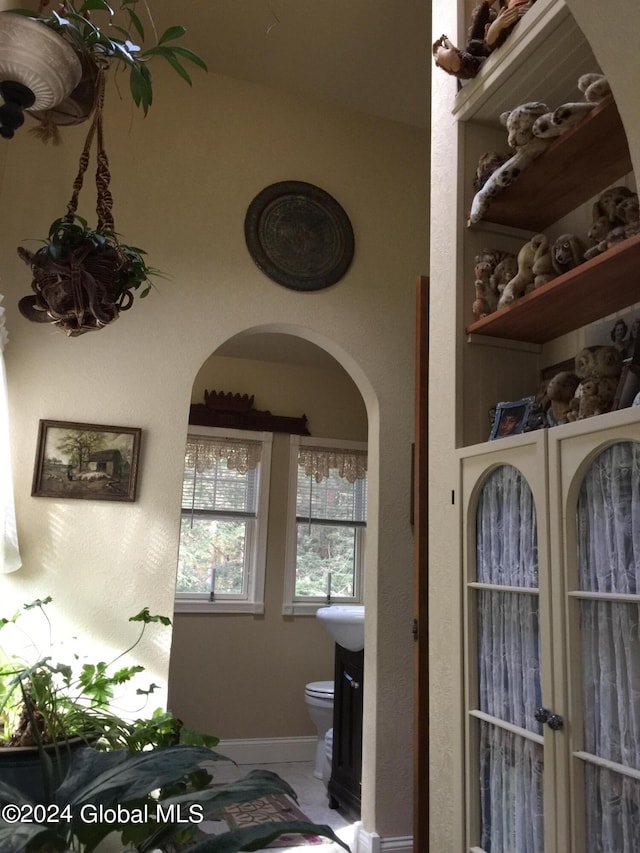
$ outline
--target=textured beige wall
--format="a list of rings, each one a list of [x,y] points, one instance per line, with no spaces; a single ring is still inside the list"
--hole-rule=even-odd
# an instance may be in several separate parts
[[[333,645],[326,631],[313,616],[283,617],[282,612],[288,497],[289,435],[275,432],[272,453],[264,615],[234,614],[229,615],[175,614],[169,678],[169,705],[186,723],[226,739],[270,738],[305,736],[316,734],[303,700],[306,682],[333,678]],[[310,432],[315,436],[367,441],[367,416],[359,391],[342,368],[324,369],[215,356],[206,361],[194,381],[193,402],[202,402],[204,389],[255,395],[254,407],[279,415],[298,416],[306,412]]]
[[[329,350],[352,376],[365,401],[369,423],[371,518],[368,553],[364,827],[390,836],[411,834],[411,688],[412,540],[408,516],[413,409],[414,292],[416,277],[425,272],[428,257],[427,200],[428,141],[425,132],[210,74],[197,74],[193,89],[158,67],[152,109],[145,120],[130,105],[123,76],[107,95],[106,138],[111,164],[116,229],[132,243],[147,249],[150,262],[172,276],[107,330],[68,340],[54,328],[28,323],[17,312],[17,299],[29,292],[29,274],[14,250],[24,239],[44,237],[52,219],[65,214],[86,127],[67,130],[61,147],[44,146],[23,130],[8,145],[0,186],[2,211],[0,289],[4,294],[11,340],[6,352],[17,512],[25,568],[0,580],[0,597],[7,608],[49,592],[63,607],[74,631],[90,631],[101,646],[121,646],[124,615],[146,606],[163,613],[172,611],[183,451],[192,383],[202,363],[228,338],[248,328],[298,333]],[[244,246],[243,221],[248,204],[265,185],[284,179],[308,180],[331,192],[349,213],[357,239],[353,266],[337,286],[314,294],[296,293],[274,284],[257,269]],[[30,488],[39,418],[135,426],[143,428],[139,497],[135,504],[31,498]],[[157,683],[167,681],[169,636],[149,642],[139,656]],[[93,220],[94,196],[89,172],[79,211]],[[233,648],[211,649],[211,661],[233,655]]]
[[[459,312],[456,300],[457,283],[451,259],[451,236],[459,228],[465,214],[459,199],[452,199],[448,182],[434,179],[450,172],[452,162],[463,156],[457,128],[449,110],[455,96],[455,81],[441,73],[433,77],[434,97],[432,123],[431,252],[431,365],[439,364],[430,377],[429,469],[430,675],[430,771],[431,779],[430,834],[431,849],[440,853],[460,853],[464,846],[464,779],[463,756],[461,607],[462,601],[459,509],[450,501],[451,489],[459,490],[456,436],[450,427],[461,404],[450,391],[456,387],[456,372],[462,338],[456,325]],[[640,32],[640,7],[635,0],[618,0],[605,4],[567,0],[567,4],[590,42],[595,55],[609,79],[625,127],[636,175],[640,174],[640,125],[637,108],[637,94],[640,84],[640,68],[635,40],[624,34]],[[433,7],[433,37],[457,32],[457,11],[449,0],[435,0]]]

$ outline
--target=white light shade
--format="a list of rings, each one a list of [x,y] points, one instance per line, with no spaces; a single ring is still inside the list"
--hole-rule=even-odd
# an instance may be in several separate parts
[[[31,109],[36,110],[48,109],[63,101],[79,83],[82,71],[80,60],[71,46],[57,33],[42,23],[19,14],[1,12],[0,17],[0,81],[15,81],[29,88],[35,96],[35,101]]]

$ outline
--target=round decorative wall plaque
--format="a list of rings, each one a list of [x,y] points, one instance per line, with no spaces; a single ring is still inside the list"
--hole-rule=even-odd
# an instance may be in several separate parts
[[[262,190],[249,205],[245,219],[245,238],[250,253],[257,266],[270,278],[283,286],[299,291],[314,291],[329,287],[344,276],[352,260],[354,248],[354,236],[349,218],[338,202],[325,191],[309,183],[297,181],[285,181],[273,184]]]

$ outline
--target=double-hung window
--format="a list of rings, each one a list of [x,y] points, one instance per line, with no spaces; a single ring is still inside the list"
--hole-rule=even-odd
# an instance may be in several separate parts
[[[284,605],[284,614],[314,613],[317,607],[329,603],[354,603],[362,601],[364,552],[367,504],[367,451],[364,443],[333,440],[309,439],[291,436],[290,487]]]
[[[183,482],[180,538],[176,592],[176,611],[237,612],[263,613],[269,478],[272,437],[270,433],[255,433],[250,431],[192,427],[187,438]]]

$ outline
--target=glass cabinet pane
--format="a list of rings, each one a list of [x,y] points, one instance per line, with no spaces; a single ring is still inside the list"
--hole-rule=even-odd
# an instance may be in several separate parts
[[[613,444],[600,453],[589,467],[581,485],[577,508],[578,602],[582,660],[584,789],[585,831],[588,853],[640,853],[640,458],[640,443],[627,441]]]
[[[481,822],[482,828],[481,847],[487,853],[533,853],[544,850],[543,831],[543,799],[542,790],[543,768],[543,751],[542,746],[517,735],[481,722],[480,738],[481,772]]]
[[[536,516],[533,495],[521,472],[513,466],[501,465],[492,472],[483,486],[477,513],[477,530],[476,581],[483,583],[511,586],[538,587],[538,565]]]
[[[477,627],[477,699],[480,715],[478,740],[480,781],[480,847],[487,853],[542,853],[544,848],[542,771],[543,765],[542,726],[533,716],[541,704],[537,526],[532,492],[522,473],[511,465],[502,465],[493,470],[481,489],[476,516],[476,563],[475,600]]]
[[[609,447],[598,456],[588,470],[581,487],[577,511],[579,581],[581,590],[606,593],[640,594],[640,444],[633,442],[620,442]]]

